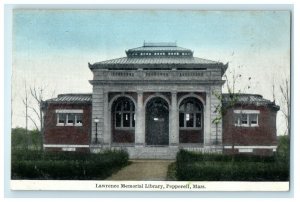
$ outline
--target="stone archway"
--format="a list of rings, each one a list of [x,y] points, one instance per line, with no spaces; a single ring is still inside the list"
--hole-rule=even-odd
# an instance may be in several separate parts
[[[167,101],[160,97],[154,97],[149,100],[146,105],[146,145],[153,146],[164,146],[169,145],[169,106],[167,102]]]

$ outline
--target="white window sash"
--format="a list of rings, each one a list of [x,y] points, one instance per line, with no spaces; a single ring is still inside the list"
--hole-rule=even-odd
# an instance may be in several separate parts
[[[59,120],[59,114],[57,114],[57,122],[56,126],[64,126],[66,124],[64,123],[59,123],[60,118]]]
[[[73,123],[68,123],[69,115],[70,114],[66,114],[66,124],[64,125],[69,126],[73,126],[75,124]]]
[[[77,118],[78,114],[75,114],[75,121],[74,125],[77,126],[82,126],[82,123],[77,123]],[[82,118],[83,118],[83,117],[82,116]]]
[[[79,110],[75,109],[76,110],[56,110],[57,116],[57,121],[56,126],[81,126],[84,124],[80,123],[77,123],[77,118],[78,114],[83,114],[83,110]],[[64,114],[67,113],[65,117],[65,123],[59,123],[59,114]],[[72,123],[68,123],[69,115],[70,114],[74,114],[74,122]]]
[[[242,117],[240,116],[236,119],[238,119],[238,123],[237,124],[234,122],[234,124],[235,126],[240,127],[257,127],[259,126],[258,122],[258,118],[259,110],[234,110],[234,115],[235,116],[236,113],[237,114],[243,114],[247,116],[247,123],[242,123]],[[257,124],[251,124],[250,115],[251,114],[256,114],[257,116],[256,115],[256,120]],[[252,112],[250,113],[240,113],[242,112]],[[234,117],[234,119],[235,122],[235,118],[236,117]]]

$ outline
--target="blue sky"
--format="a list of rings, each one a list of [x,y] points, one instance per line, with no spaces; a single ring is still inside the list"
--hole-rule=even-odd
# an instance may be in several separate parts
[[[13,126],[24,126],[24,117],[21,99],[25,81],[30,85],[45,85],[56,93],[69,93],[92,92],[92,86],[87,82],[93,78],[87,64],[117,57],[124,57],[126,49],[142,46],[144,40],[154,42],[172,42],[177,41],[178,46],[189,48],[194,51],[194,56],[229,63],[228,73],[234,69],[246,78],[252,77],[250,93],[258,93],[269,99],[272,99],[272,82],[275,78],[278,84],[282,77],[289,77],[290,59],[290,13],[283,11],[171,11],[140,10],[138,11],[110,10],[15,10],[13,14],[13,52],[12,103],[13,112],[12,117]],[[246,79],[238,82],[238,87],[242,89],[247,85]]]
[[[43,50],[51,54],[55,54],[68,52],[80,52],[84,51],[88,53],[97,51],[116,52],[120,50],[141,45],[144,40],[149,41],[177,41],[179,45],[186,46],[196,50],[197,47],[208,48],[218,48],[224,50],[242,49],[247,50],[254,46],[259,46],[265,50],[277,48],[289,48],[289,31],[289,13],[277,11],[253,12],[234,12],[164,11],[99,11],[95,10],[89,11],[70,11],[56,10],[52,11],[42,10],[33,11],[17,10],[14,14],[14,22],[15,50],[20,53],[29,51],[38,55]]]

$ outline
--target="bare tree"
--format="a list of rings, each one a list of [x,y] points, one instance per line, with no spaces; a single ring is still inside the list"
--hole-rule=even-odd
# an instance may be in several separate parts
[[[286,134],[289,135],[290,133],[290,112],[291,114],[290,107],[290,86],[288,78],[284,79],[283,83],[280,84],[279,87],[281,95],[281,110],[285,118],[286,122],[287,130]]]
[[[32,142],[31,137],[32,136],[28,135],[28,120],[30,116],[29,117],[28,111],[29,105],[28,92],[27,87],[27,83],[25,80],[24,88],[25,92],[25,96],[22,100],[23,103],[25,108],[25,134],[27,141],[27,149],[29,149]]]
[[[43,119],[43,113],[42,108],[41,108],[44,96],[44,87],[36,87],[35,85],[32,87],[30,87],[30,93],[32,97],[35,102],[35,105],[31,106],[30,107],[30,108],[37,118],[38,122],[39,122],[38,124],[33,121],[36,127],[39,123],[39,130],[41,134],[41,139],[40,144],[41,142],[41,148],[43,148],[44,136]]]
[[[241,74],[236,73],[235,69],[232,70],[227,73],[226,72],[223,76],[225,80],[225,87],[228,93],[228,96],[226,101],[226,105],[222,105],[223,100],[222,95],[222,93],[218,93],[214,92],[213,93],[219,101],[219,104],[215,107],[215,111],[217,115],[215,119],[213,119],[212,123],[216,125],[216,129],[217,128],[219,123],[221,122],[222,118],[226,113],[228,109],[230,109],[235,106],[235,104],[239,101],[239,97],[238,94],[245,92],[251,88],[251,79],[253,78],[249,77],[247,79],[247,84],[242,91],[238,85],[237,84],[241,82],[239,81],[244,80],[244,79]],[[231,133],[231,141],[232,151],[234,154],[234,147],[235,143],[233,135],[233,133]],[[219,140],[215,139],[215,141],[217,145]],[[217,134],[216,132],[216,136],[217,138]],[[241,66],[237,67],[240,68]]]
[[[37,87],[34,83],[34,85],[30,87],[30,93],[35,103],[34,105],[29,106],[29,107],[34,115],[35,115],[36,119],[34,119],[30,118],[36,127],[40,132],[41,135],[40,140],[41,138],[40,144],[41,142],[41,148],[43,148],[44,138],[45,127],[44,122],[43,104],[45,97],[46,87],[44,86],[39,86]],[[51,96],[53,97],[55,93],[55,91],[53,91]],[[39,128],[38,126],[39,124]]]
[[[273,73],[272,82],[272,94],[273,102],[275,103],[276,98],[275,93],[275,86],[274,75]]]

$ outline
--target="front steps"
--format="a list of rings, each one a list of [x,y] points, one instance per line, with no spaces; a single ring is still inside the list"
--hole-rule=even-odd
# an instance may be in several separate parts
[[[131,148],[127,148],[127,150],[129,154],[130,159],[163,159],[168,160],[172,159],[172,160],[176,158],[176,155],[179,150],[178,147],[133,147]]]
[[[180,147],[172,146],[126,146],[113,146],[109,148],[113,150],[117,150],[121,149],[127,151],[130,159],[152,159],[171,160],[175,160],[177,152],[181,149],[201,153],[222,153],[222,146],[204,146],[206,147],[200,146],[178,146]],[[96,147],[92,148],[91,147],[91,152],[95,153],[100,152],[104,149],[109,149],[108,147],[104,148],[99,147],[95,148]]]

